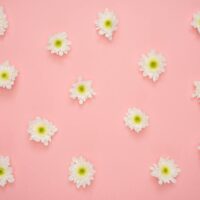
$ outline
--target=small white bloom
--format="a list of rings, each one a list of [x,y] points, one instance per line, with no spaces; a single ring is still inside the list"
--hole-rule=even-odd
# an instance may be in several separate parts
[[[8,89],[11,89],[15,81],[16,76],[17,78],[18,73],[17,69],[9,64],[9,61],[7,61],[2,64],[0,64],[0,87]]]
[[[175,163],[174,160],[167,158],[162,158],[161,156],[158,163],[153,165],[154,166],[150,167],[151,173],[152,176],[157,178],[160,185],[168,183],[174,183],[176,182],[176,178],[180,172],[180,170]]]
[[[12,183],[14,182],[14,178],[12,169],[10,165],[10,161],[9,157],[5,156],[0,156],[0,186],[3,187],[8,183]]]
[[[36,141],[36,142],[40,142],[44,144],[44,145],[48,145],[48,143],[52,141],[51,140],[52,137],[58,130],[52,123],[45,119],[39,118],[41,117],[36,117],[34,120],[30,121],[28,129],[28,133],[30,134],[30,139]]]
[[[197,30],[200,34],[200,11],[198,12],[194,14],[193,13],[193,17],[191,25],[196,29],[197,29]]]
[[[79,102],[79,104],[83,104],[88,98],[92,98],[95,94],[95,93],[92,87],[92,81],[88,80],[86,81],[81,79],[83,78],[80,77],[77,82],[73,84],[70,90],[70,97],[73,99],[77,99]]]
[[[127,113],[125,117],[124,118],[125,125],[130,128],[130,129],[136,131],[134,132],[139,133],[142,129],[146,128],[149,124],[149,117],[143,112],[139,109],[135,108],[129,108]]]
[[[97,29],[99,34],[102,35],[103,35],[110,40],[112,40],[113,32],[117,30],[118,20],[115,14],[114,13],[114,12],[108,10],[108,9],[104,9],[106,10],[104,11],[100,13],[99,12],[98,18],[95,23],[96,25],[96,29]]]
[[[59,33],[58,33],[50,37],[48,43],[48,49],[52,54],[56,54],[60,56],[64,56],[63,55],[68,53],[70,50],[70,48],[71,42],[68,40],[67,33],[63,32]]]
[[[199,150],[200,150],[200,145],[196,148]]]
[[[72,159],[72,162],[69,168],[69,181],[71,181],[75,183],[77,188],[83,187],[84,189],[87,186],[89,186],[94,178],[95,171],[92,164],[84,158],[82,157],[77,157]]]
[[[200,81],[195,81],[194,84],[195,90],[193,94],[193,97],[198,99],[199,101],[200,99]]]
[[[4,35],[4,32],[5,34],[7,27],[8,29],[8,23],[6,15],[3,10],[3,7],[0,7],[0,36],[3,35]]]
[[[144,56],[143,54],[139,62],[140,70],[141,71],[143,72],[143,76],[146,77],[146,76],[153,80],[154,82],[157,81],[161,73],[163,73],[165,70],[166,65],[166,61],[164,57],[159,53],[153,50],[152,50]]]

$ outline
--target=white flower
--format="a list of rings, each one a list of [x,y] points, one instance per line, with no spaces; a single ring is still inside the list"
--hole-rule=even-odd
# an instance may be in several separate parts
[[[161,73],[163,73],[165,70],[166,65],[166,61],[164,57],[159,53],[153,50],[152,50],[144,56],[143,54],[139,62],[140,70],[141,71],[143,72],[143,76],[145,77],[147,76],[155,82],[156,81],[157,81]]]
[[[3,156],[0,156],[0,186],[3,187],[8,183],[12,183],[14,182],[14,178],[11,166],[10,165],[10,161],[9,157],[5,156],[7,157]]]
[[[147,127],[149,123],[148,120],[149,122],[149,117],[143,112],[139,109],[135,108],[129,108],[127,113],[125,117],[124,118],[125,125],[130,128],[130,129],[136,131],[134,132],[138,133],[143,129]]]
[[[64,56],[63,55],[68,53],[70,49],[71,42],[68,40],[67,33],[63,32],[59,33],[58,33],[50,37],[48,43],[48,49],[52,54],[56,54],[60,56]]]
[[[200,34],[200,11],[198,12],[194,14],[193,13],[193,17],[191,25],[196,29],[197,29],[197,30]]]
[[[51,138],[58,130],[52,123],[45,119],[39,118],[41,117],[36,117],[34,120],[30,121],[29,125],[28,132],[30,135],[30,139],[36,141],[36,142],[40,142],[44,144],[44,145],[48,145],[49,142],[51,142]]]
[[[16,76],[17,78],[18,73],[17,69],[9,64],[9,61],[7,61],[2,64],[0,64],[0,87],[8,89],[11,89],[14,83]]]
[[[198,99],[199,101],[200,99],[200,81],[195,81],[194,84],[195,88],[195,92],[193,93],[193,97]]]
[[[82,80],[82,78],[80,77],[77,82],[73,84],[70,90],[70,97],[73,99],[77,99],[79,102],[79,104],[83,104],[88,98],[92,98],[95,94],[95,93],[92,87],[92,81],[88,80],[86,81]]]
[[[99,12],[98,18],[95,23],[96,25],[96,29],[97,29],[99,34],[102,35],[106,35],[104,36],[110,40],[112,40],[112,36],[114,31],[116,31],[118,23],[118,21],[116,15],[115,16],[114,12],[108,10],[108,9],[104,9],[106,10],[104,11],[100,13]]]
[[[87,186],[89,186],[94,178],[95,171],[92,164],[84,158],[82,157],[77,157],[72,159],[72,162],[69,168],[69,181],[71,181],[75,183],[77,188],[83,187],[84,189]]]
[[[3,33],[5,33],[8,26],[8,23],[6,15],[3,10],[3,7],[0,7],[0,36],[3,35],[5,34]]]
[[[166,158],[162,158],[161,156],[158,163],[153,165],[150,169],[151,171],[151,175],[154,177],[158,178],[158,182],[160,185],[168,183],[174,183],[176,182],[176,178],[180,172],[180,170],[172,159]]]
[[[199,150],[200,150],[200,145],[196,148]]]

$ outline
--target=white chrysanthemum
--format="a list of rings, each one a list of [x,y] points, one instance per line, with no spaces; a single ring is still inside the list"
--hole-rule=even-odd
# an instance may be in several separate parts
[[[116,15],[115,16],[114,12],[107,10],[109,9],[104,9],[106,10],[104,11],[100,13],[99,12],[98,18],[95,23],[96,25],[96,29],[97,29],[99,34],[102,35],[103,35],[110,40],[112,40],[113,32],[116,31],[118,23],[118,21]]]
[[[56,54],[60,56],[64,56],[63,55],[68,53],[70,50],[70,48],[71,42],[68,40],[67,33],[63,32],[59,33],[58,33],[50,37],[48,43],[48,51],[49,49],[51,53]]]
[[[12,169],[10,165],[10,161],[9,157],[0,156],[0,186],[3,187],[8,183],[12,183],[14,182],[14,178]]]
[[[149,123],[148,120],[149,122],[149,117],[143,112],[139,109],[135,108],[129,108],[127,113],[125,117],[124,118],[125,125],[130,128],[130,129],[136,131],[134,132],[138,133],[143,129],[147,127]]]
[[[194,14],[193,13],[193,17],[191,25],[196,29],[197,29],[197,30],[200,34],[200,11],[198,12]]]
[[[72,162],[69,168],[69,181],[71,181],[75,183],[77,188],[83,187],[84,189],[87,186],[89,186],[94,178],[95,171],[92,164],[88,161],[82,157],[72,158]]]
[[[176,182],[176,178],[180,172],[180,170],[175,163],[174,160],[167,158],[162,158],[161,156],[158,163],[153,165],[154,166],[150,167],[151,173],[152,176],[158,178],[158,182],[160,185],[168,183],[174,183]]]
[[[44,145],[48,145],[48,143],[52,141],[51,140],[52,137],[58,130],[52,123],[45,119],[39,118],[41,117],[36,117],[34,120],[30,121],[29,125],[28,132],[30,135],[30,139],[36,141],[36,142],[40,142],[44,144]]]
[[[0,65],[0,87],[8,89],[11,89],[14,83],[16,76],[17,78],[18,73],[17,69],[9,64],[9,61],[8,61],[4,62],[4,63]]]
[[[73,84],[70,90],[70,97],[73,99],[77,99],[79,102],[79,104],[83,104],[88,98],[92,98],[95,94],[95,93],[92,87],[92,81],[88,80],[86,81],[82,80],[82,78],[80,77],[77,82]]]
[[[194,82],[195,90],[193,94],[193,97],[198,99],[199,101],[200,99],[200,81],[196,81]]]
[[[0,7],[0,35],[4,35],[4,33],[5,33],[8,26],[8,23],[6,15],[3,10],[3,7]]]
[[[166,61],[164,57],[159,53],[153,50],[152,50],[144,56],[143,54],[139,62],[140,70],[141,71],[143,72],[143,76],[146,77],[146,76],[153,80],[154,82],[157,81],[161,73],[163,73],[165,70],[166,65]]]

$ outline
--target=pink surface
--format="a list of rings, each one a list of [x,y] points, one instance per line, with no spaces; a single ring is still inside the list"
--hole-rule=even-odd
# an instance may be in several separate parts
[[[40,1],[28,0],[1,0],[0,4],[4,6],[9,22],[9,28],[5,36],[0,38],[0,63],[7,59],[20,70],[20,74],[12,91],[0,89],[0,154],[10,156],[16,180],[14,184],[10,184],[5,188],[0,188],[0,200],[56,200],[83,200],[123,200],[144,200],[148,199],[157,200],[200,200],[200,155],[196,148],[200,141],[200,106],[196,100],[190,99],[193,92],[193,80],[200,80],[200,36],[190,25],[192,14],[200,9],[200,0],[109,0],[72,0],[44,0]],[[94,164],[97,172],[93,184],[85,190],[77,190],[74,184],[68,182],[68,169],[72,156],[83,155]],[[142,77],[137,64],[141,54],[148,52],[152,47],[166,56],[167,62],[167,70],[154,85],[149,79]],[[40,144],[29,141],[27,131],[28,122],[36,116],[46,117],[58,127],[59,131],[47,148]],[[169,185],[159,186],[156,179],[150,176],[149,167],[158,160],[160,156],[168,156],[174,159],[182,170],[175,185]],[[107,7],[115,11],[120,21],[118,30],[112,42],[100,37],[96,32],[94,24],[98,12]],[[81,106],[69,98],[69,90],[72,84],[80,75],[87,79],[92,79],[97,96]],[[138,107],[145,111],[150,117],[150,126],[139,135],[131,132],[124,125],[123,118],[129,107]],[[49,35],[66,30],[72,43],[72,49],[68,56],[62,57],[52,55],[45,49]]]

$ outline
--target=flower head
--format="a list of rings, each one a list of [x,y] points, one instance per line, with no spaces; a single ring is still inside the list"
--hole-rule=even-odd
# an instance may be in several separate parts
[[[18,73],[17,69],[14,67],[10,65],[8,61],[4,62],[4,63],[0,65],[0,87],[8,89],[11,89],[15,81],[16,76],[17,78]]]
[[[30,139],[36,141],[36,142],[40,142],[47,146],[50,141],[51,143],[51,139],[52,137],[58,130],[52,123],[45,119],[39,118],[41,117],[36,117],[34,120],[30,121],[28,129],[28,133],[30,134]]]
[[[83,187],[84,189],[87,186],[89,186],[94,178],[95,171],[92,164],[84,158],[82,157],[77,157],[72,159],[72,162],[69,168],[69,181],[71,181],[75,183],[77,188]]]
[[[14,178],[11,166],[10,165],[10,161],[9,157],[0,156],[0,186],[3,187],[8,183],[12,183],[14,182]]]
[[[138,133],[143,129],[147,127],[149,123],[148,120],[149,122],[149,117],[143,112],[139,109],[137,108],[129,108],[127,113],[125,117],[124,118],[125,125],[130,128],[130,129],[136,131],[134,132]]]
[[[102,35],[103,35],[110,40],[112,40],[113,32],[117,30],[118,21],[116,15],[115,16],[114,12],[108,10],[108,9],[104,9],[106,10],[104,11],[100,13],[99,12],[98,18],[95,23],[96,25],[96,29],[97,29],[99,34]]]
[[[71,43],[68,39],[67,34],[64,32],[60,32],[62,33],[58,33],[50,37],[48,43],[48,49],[52,54],[56,54],[60,56],[64,56],[63,55],[68,53],[70,51],[70,47]]]
[[[197,30],[200,34],[200,11],[198,12],[194,14],[193,13],[193,17],[191,25],[196,29],[197,29]]]
[[[6,15],[3,10],[3,7],[0,7],[0,36],[3,35],[4,35],[4,32],[5,34],[7,27],[8,29],[8,23]]]
[[[77,99],[79,102],[79,104],[83,104],[88,98],[92,98],[95,94],[95,93],[92,87],[92,81],[88,80],[86,81],[81,79],[83,78],[80,77],[77,82],[73,84],[70,90],[70,97],[73,99]]]
[[[193,97],[198,99],[199,101],[200,99],[200,81],[195,81],[194,84],[195,90],[193,94]]]
[[[180,172],[180,170],[175,163],[174,160],[167,158],[162,158],[161,156],[158,163],[153,165],[150,169],[151,170],[151,174],[152,176],[157,178],[160,185],[168,183],[174,183],[176,182],[176,178]]]
[[[143,54],[139,62],[140,70],[141,71],[143,72],[143,76],[146,77],[146,76],[153,80],[154,82],[157,81],[161,73],[163,73],[165,70],[166,65],[166,61],[164,57],[159,53],[153,50],[152,50],[144,56]]]

